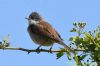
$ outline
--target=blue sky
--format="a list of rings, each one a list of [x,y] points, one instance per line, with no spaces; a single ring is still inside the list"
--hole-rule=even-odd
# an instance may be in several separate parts
[[[59,32],[67,44],[69,43],[68,40],[68,38],[72,36],[73,34],[69,32],[72,27],[73,27],[72,23],[75,22],[87,22],[87,25],[86,30],[92,30],[98,26],[99,24],[100,26],[100,0],[44,0],[46,1],[42,0],[0,0],[0,42],[4,36],[5,38],[9,33],[10,35],[10,39],[11,47],[21,47],[30,49],[34,49],[37,48],[38,45],[35,45],[31,40],[28,34],[27,29],[28,23],[25,17],[29,17],[28,16],[31,12],[36,11],[40,13],[46,21],[47,21],[51,24],[52,24],[55,29]],[[16,51],[4,50],[6,51],[0,50],[0,65],[3,66],[7,66],[11,65],[18,66],[25,66],[29,65],[34,66],[32,65],[38,66],[42,65],[44,66],[48,65],[49,66],[63,66],[65,65],[70,66],[74,66],[77,64],[73,61],[75,60],[70,61],[69,62],[65,55],[61,59],[57,60],[56,59],[56,55],[55,53],[51,54],[47,53],[42,53],[38,54],[34,53],[26,54],[28,53],[20,51]],[[55,44],[53,48],[53,49],[57,49],[62,46]],[[42,47],[45,48],[47,47]]]

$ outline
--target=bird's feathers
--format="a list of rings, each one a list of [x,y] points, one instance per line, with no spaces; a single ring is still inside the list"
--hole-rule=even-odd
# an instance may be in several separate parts
[[[57,43],[61,41],[62,39],[56,30],[48,23],[44,21],[40,22],[39,21],[38,25],[31,26],[30,24],[32,32],[42,36],[45,37],[49,38],[51,40],[55,41],[55,44],[57,41]]]

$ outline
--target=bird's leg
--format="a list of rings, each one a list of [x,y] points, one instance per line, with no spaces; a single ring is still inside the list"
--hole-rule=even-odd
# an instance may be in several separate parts
[[[43,45],[39,45],[36,49],[36,51],[39,55],[40,51],[40,47]]]
[[[49,50],[49,51],[52,55],[52,50],[53,44],[52,44]]]

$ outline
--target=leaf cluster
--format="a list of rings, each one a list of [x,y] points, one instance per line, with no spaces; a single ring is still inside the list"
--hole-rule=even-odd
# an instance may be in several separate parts
[[[73,26],[72,30],[70,30],[70,32],[75,33],[76,33],[78,34],[69,38],[70,43],[70,47],[74,49],[80,50],[84,50],[81,52],[79,51],[75,51],[73,59],[75,60],[78,66],[84,66],[82,65],[89,66],[91,63],[96,62],[98,66],[100,66],[100,26],[98,26],[95,30],[91,31],[84,31],[84,29],[86,25],[87,24],[83,22],[79,22],[77,23],[73,23],[74,28]],[[64,54],[60,52],[61,53],[58,53],[57,57],[60,57],[64,55]]]
[[[5,49],[5,48],[10,46],[9,39],[10,36],[9,35],[5,38],[3,38],[3,42],[0,42],[0,48]]]

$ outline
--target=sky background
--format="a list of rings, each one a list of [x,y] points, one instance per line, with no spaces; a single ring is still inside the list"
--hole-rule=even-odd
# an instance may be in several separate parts
[[[30,38],[27,31],[28,22],[25,18],[26,16],[27,18],[29,14],[34,11],[38,12],[43,16],[44,20],[48,21],[61,35],[63,39],[64,39],[66,44],[68,44],[68,38],[69,38],[75,34],[70,33],[71,28],[73,27],[72,23],[75,22],[87,22],[87,25],[85,30],[87,30],[87,31],[95,29],[99,24],[100,26],[100,0],[0,0],[0,41],[2,41],[2,38],[8,36],[6,35],[10,34],[10,39],[11,47],[21,47],[30,49],[34,49],[37,48],[38,45],[34,44]],[[75,66],[76,64],[74,61],[74,60],[69,61],[65,55],[61,58],[57,60],[56,58],[56,54],[55,53],[51,54],[47,53],[39,53],[41,54],[33,53],[27,54],[26,52],[18,51],[4,50],[6,51],[0,50],[0,66],[13,66],[11,65],[18,66],[28,66],[26,65],[35,66],[62,66]],[[62,46],[55,44],[53,48],[53,49],[57,49]],[[43,47],[43,48],[47,48],[48,49],[47,47]]]

